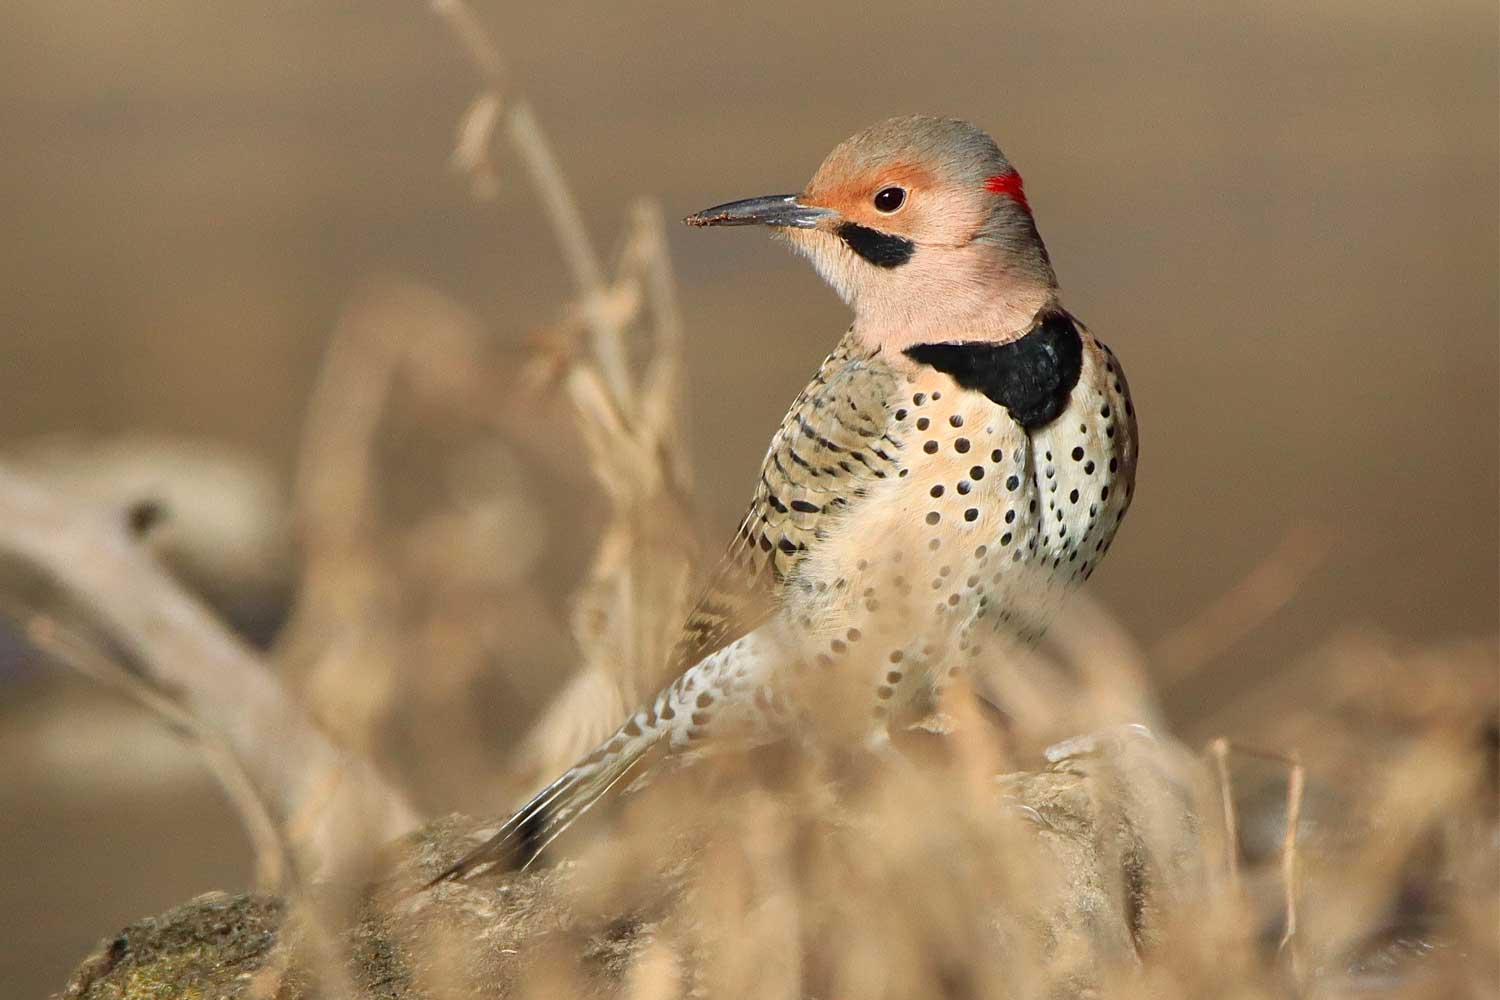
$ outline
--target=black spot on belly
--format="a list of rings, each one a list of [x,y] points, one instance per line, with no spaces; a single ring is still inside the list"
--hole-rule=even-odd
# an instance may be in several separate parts
[[[915,245],[911,240],[862,226],[852,222],[845,222],[838,227],[837,234],[856,254],[876,266],[889,269],[899,266],[909,261],[915,251]]]
[[[1029,430],[1048,424],[1062,412],[1080,376],[1082,364],[1082,340],[1070,315],[1059,310],[1042,315],[1033,329],[1019,339],[1002,345],[984,342],[948,342],[913,345],[904,352],[908,357],[952,376],[963,387],[983,392],[988,398],[1007,409],[1016,421]]]

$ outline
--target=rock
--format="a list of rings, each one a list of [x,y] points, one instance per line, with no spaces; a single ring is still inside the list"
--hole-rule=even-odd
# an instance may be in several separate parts
[[[113,1000],[137,1000],[146,998],[240,996],[254,975],[265,966],[275,948],[287,906],[282,901],[266,897],[215,892],[200,896],[157,917],[148,917],[100,943],[96,951],[77,968],[61,998],[109,998]]]
[[[79,967],[62,996],[71,1000],[132,1000],[210,997],[304,1000],[329,994],[395,1000],[448,996],[591,995],[863,995],[943,988],[953,995],[1086,995],[1114,969],[1135,967],[1151,943],[1160,910],[1196,889],[1200,850],[1195,812],[1174,753],[1148,738],[1130,735],[1073,747],[1044,769],[979,782],[976,796],[953,793],[965,781],[960,761],[936,776],[914,771],[911,785],[882,780],[833,802],[827,783],[791,778],[767,788],[763,781],[727,790],[702,775],[645,789],[603,842],[554,867],[423,890],[419,887],[486,834],[485,825],[458,815],[432,823],[393,847],[388,873],[354,893],[324,885],[297,904],[261,896],[212,894],[135,925],[106,941]],[[692,807],[666,838],[660,809],[691,793]]]

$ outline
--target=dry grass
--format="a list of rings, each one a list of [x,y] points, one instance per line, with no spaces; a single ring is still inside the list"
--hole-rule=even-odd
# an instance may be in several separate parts
[[[1437,650],[1400,650],[1367,636],[1316,651],[1294,684],[1256,693],[1199,759],[1162,738],[1142,766],[1105,744],[1046,768],[1038,751],[1052,739],[1139,721],[1161,726],[1148,677],[1173,683],[1261,624],[1323,555],[1314,530],[1294,532],[1245,581],[1146,652],[1102,609],[1080,597],[1066,633],[995,681],[1017,716],[1002,732],[958,696],[945,706],[941,735],[910,769],[881,774],[831,748],[811,760],[737,761],[650,787],[579,854],[555,910],[565,925],[535,936],[498,991],[509,995],[940,996],[1493,996],[1497,994],[1496,646],[1492,638]],[[298,963],[312,969],[327,996],[367,991],[340,935],[362,902],[356,879],[315,894],[288,872],[344,872],[404,825],[320,804],[308,771],[289,776],[254,761],[290,744],[391,775],[388,801],[401,817],[407,796],[436,811],[457,800],[501,810],[589,748],[657,686],[696,574],[690,467],[679,406],[682,332],[657,208],[642,201],[628,211],[621,248],[607,267],[591,241],[535,115],[512,88],[496,46],[462,0],[433,0],[483,87],[461,120],[453,160],[482,201],[513,180],[497,148],[507,146],[552,223],[575,293],[522,357],[502,351],[463,307],[406,282],[376,282],[349,307],[335,332],[307,422],[294,508],[305,566],[294,618],[266,663],[281,679],[275,740],[233,724],[239,706],[197,696],[225,672],[144,685],[143,696],[214,754],[261,852],[262,877],[294,900],[301,949],[255,979],[255,996],[289,995]],[[565,623],[549,610],[534,583],[548,552],[536,540],[542,511],[527,478],[595,489],[605,522]],[[83,631],[58,607],[8,601],[40,647],[79,669],[138,684],[143,670],[114,662],[120,599],[106,584],[84,593]],[[470,967],[491,944],[461,924],[411,945],[405,986],[435,997],[471,994]],[[392,420],[460,430],[464,445],[437,459],[430,483],[392,483],[380,470]],[[1016,790],[1040,774],[1088,800],[1048,810]],[[59,557],[1,535],[8,556],[39,565],[78,599]],[[248,651],[198,644],[202,662],[250,667]],[[217,622],[177,621],[187,637],[216,634]],[[576,665],[561,683],[537,675],[562,658]],[[505,909],[495,888],[464,905]],[[170,593],[170,582],[114,582]],[[1108,796],[1092,780],[1114,767]],[[158,655],[137,643],[134,661]]]

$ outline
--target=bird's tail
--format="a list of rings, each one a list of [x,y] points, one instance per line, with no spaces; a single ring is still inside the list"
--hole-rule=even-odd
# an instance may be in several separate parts
[[[486,870],[524,870],[564,831],[599,802],[624,790],[626,777],[639,773],[659,745],[659,741],[637,730],[634,738],[618,733],[537,794],[506,821],[492,838],[469,853],[427,884],[431,886],[443,881],[462,880]]]

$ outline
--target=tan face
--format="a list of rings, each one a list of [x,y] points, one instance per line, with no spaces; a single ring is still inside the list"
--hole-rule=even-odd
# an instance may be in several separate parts
[[[1055,296],[1055,279],[1014,170],[991,139],[973,126],[947,119],[908,117],[881,122],[843,142],[830,154],[801,194],[767,196],[723,204],[686,218],[694,226],[767,225],[809,259],[818,272],[856,312],[856,333],[873,347],[898,352],[905,344],[953,339],[1005,340],[1024,332],[1039,309]]]
[[[872,230],[905,238],[920,246],[954,246],[970,242],[993,209],[994,195],[977,185],[972,192],[941,176],[939,170],[913,159],[895,158],[863,165],[832,158],[822,166],[799,199],[804,204],[830,209],[839,216],[817,227],[832,232],[842,223],[850,222]]]
[[[865,318],[880,314],[905,327],[911,323],[903,314],[914,303],[929,303],[933,297],[955,301],[955,284],[979,287],[995,263],[975,239],[996,209],[997,195],[985,189],[981,179],[970,181],[939,159],[921,156],[921,150],[841,148],[828,157],[797,201],[802,205],[825,214],[809,227],[783,230],[793,246],[808,257],[822,276]]]

